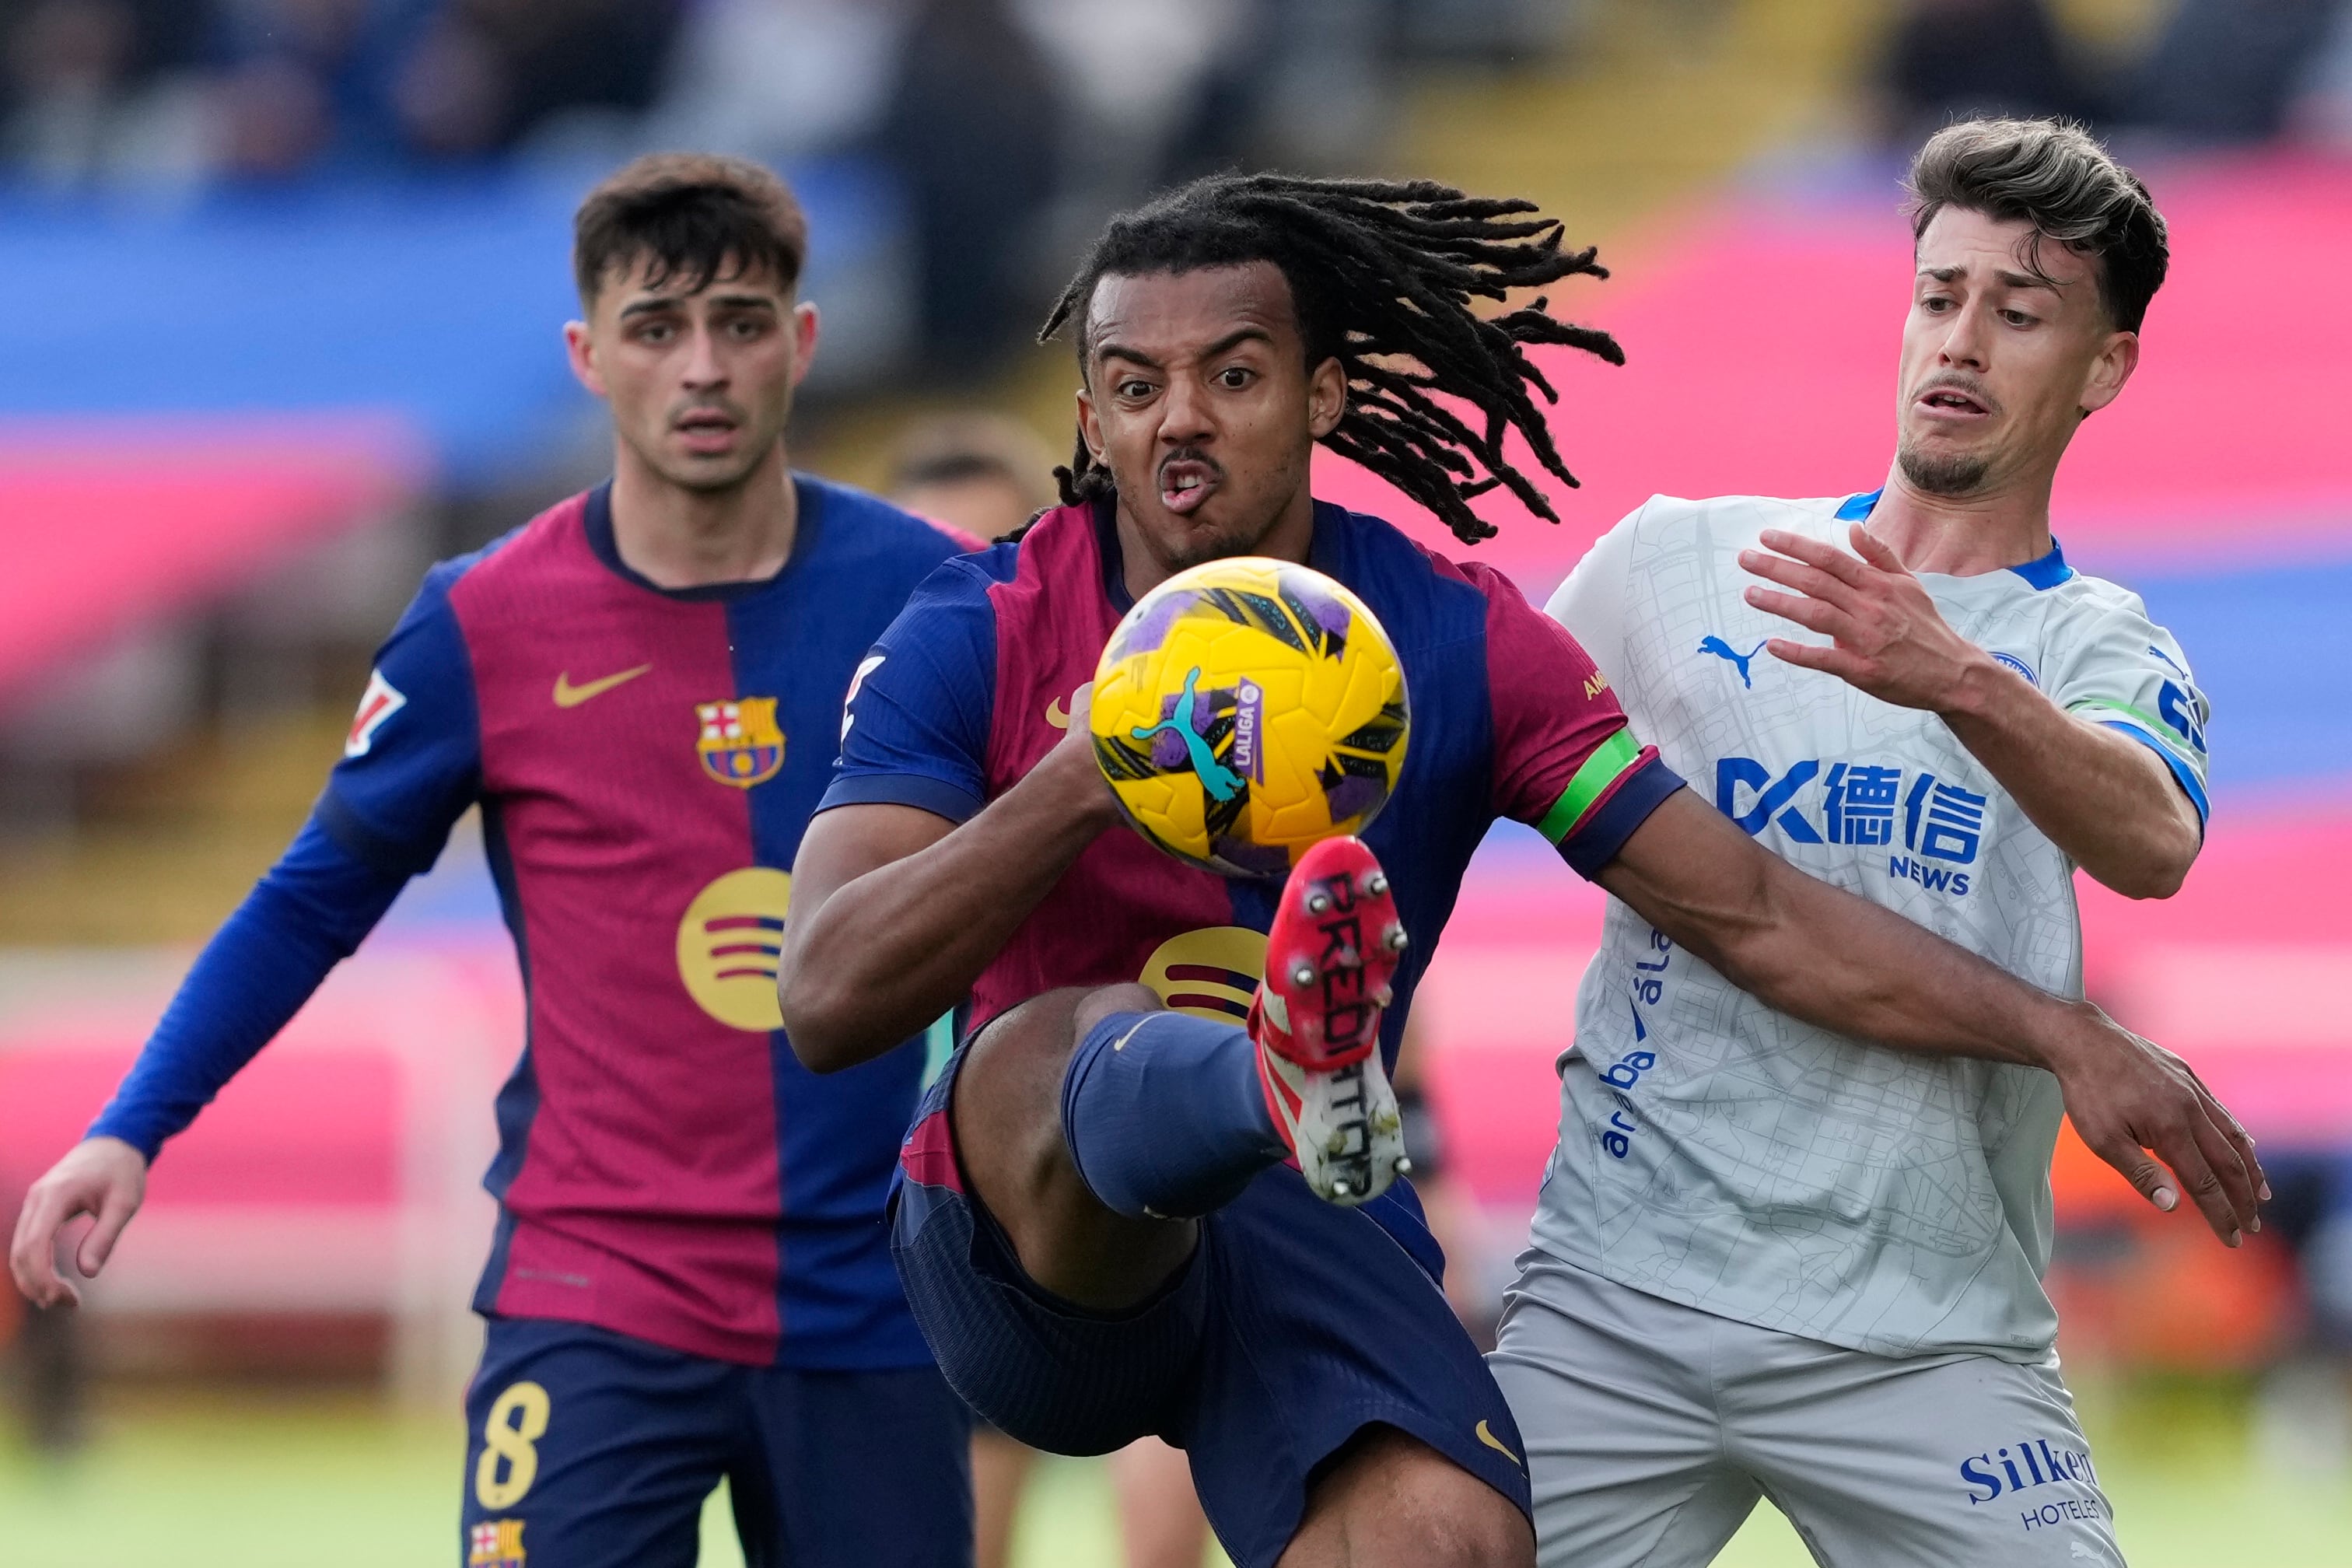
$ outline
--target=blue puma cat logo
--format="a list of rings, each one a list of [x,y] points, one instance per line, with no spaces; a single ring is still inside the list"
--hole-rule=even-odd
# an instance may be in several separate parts
[[[1172,733],[1181,741],[1191,765],[1206,791],[1218,802],[1231,801],[1244,783],[1240,775],[1218,761],[1207,742],[1195,731],[1193,721],[1201,668],[1196,666],[1186,676],[1182,693],[1176,701],[1171,716],[1154,726],[1132,728],[1131,738],[1139,741],[1151,740],[1163,731]]]
[[[1737,667],[1744,687],[1752,689],[1749,663],[1766,645],[1760,642],[1745,655],[1737,652],[1719,637],[1710,634],[1699,644],[1696,651],[1716,655],[1732,663]]]

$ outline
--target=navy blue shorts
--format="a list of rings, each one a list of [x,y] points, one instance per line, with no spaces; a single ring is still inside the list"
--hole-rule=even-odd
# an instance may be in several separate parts
[[[468,1427],[460,1562],[475,1568],[694,1568],[703,1502],[723,1477],[730,1484],[737,1527],[750,1568],[933,1568],[972,1562],[968,1412],[932,1367],[836,1372],[746,1366],[684,1353],[596,1327],[545,1321],[491,1318],[484,1356],[466,1400]]]
[[[1517,1430],[1499,1389],[1442,1294],[1434,1271],[1365,1211],[1339,1209],[1315,1197],[1293,1168],[1275,1166],[1201,1223],[1201,1244],[1186,1267],[1156,1298],[1123,1314],[1093,1313],[1055,1298],[1025,1276],[1006,1237],[963,1182],[945,1108],[960,1053],[925,1098],[905,1145],[892,1209],[894,1253],[914,1312],[950,1385],[984,1418],[1031,1447],[1071,1455],[1107,1452],[1150,1434],[1186,1449],[1204,1511],[1238,1568],[1270,1568],[1296,1531],[1318,1471],[1366,1426],[1392,1426],[1434,1448],[1528,1512],[1531,1504]],[[1407,1231],[1418,1228],[1418,1208],[1408,1195],[1399,1204]]]

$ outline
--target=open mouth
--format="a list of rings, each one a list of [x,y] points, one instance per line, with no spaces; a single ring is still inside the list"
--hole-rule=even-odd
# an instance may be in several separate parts
[[[735,418],[718,410],[695,410],[677,417],[672,425],[688,449],[697,452],[723,452],[732,446],[740,426]]]
[[[1161,502],[1167,510],[1179,515],[1188,515],[1200,508],[1218,487],[1222,476],[1213,464],[1198,459],[1178,459],[1163,464],[1159,474]]]
[[[1916,405],[1922,410],[1937,416],[1959,418],[1984,416],[1990,411],[1984,400],[1958,388],[1947,385],[1932,387],[1920,394],[1916,400]]]

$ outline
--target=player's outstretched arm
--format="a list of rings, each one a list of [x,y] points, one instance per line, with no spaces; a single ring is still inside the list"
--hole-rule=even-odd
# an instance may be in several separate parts
[[[1665,800],[1630,837],[1596,879],[1664,932],[1769,1005],[1811,1024],[1895,1049],[2020,1063],[2049,1069],[2059,1078],[2067,1110],[2084,1141],[2162,1210],[2175,1207],[2184,1188],[2224,1242],[2236,1246],[2244,1228],[2258,1227],[2257,1203],[2268,1194],[2250,1138],[2178,1057],[2117,1026],[2090,1003],[2064,1001],[2032,986],[1897,914],[1810,877],[1767,851],[1686,790]]]
[[[929,812],[896,805],[852,805],[823,811],[813,820],[794,862],[792,908],[778,973],[780,1008],[795,1054],[814,1071],[829,1072],[856,1065],[895,1047],[961,1002],[982,972],[1087,845],[1119,820],[1092,755],[1090,734],[1077,709],[1064,740],[1023,780],[961,826]]]
[[[2202,844],[2203,826],[2197,807],[2156,752],[2116,730],[2068,712],[2030,682],[1958,634],[1894,551],[1857,522],[1851,531],[1853,556],[1798,534],[1767,530],[1759,538],[1767,549],[1743,552],[1743,567],[1792,592],[1750,587],[1748,603],[1836,640],[1827,648],[1776,637],[1767,645],[1778,659],[1830,673],[1885,702],[1935,712],[2006,789],[2037,826],[2097,881],[2129,898],[2167,898],[2179,889]]]

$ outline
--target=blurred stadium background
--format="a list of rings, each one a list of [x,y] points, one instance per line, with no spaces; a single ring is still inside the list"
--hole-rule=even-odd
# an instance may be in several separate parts
[[[1872,488],[1885,469],[1892,356],[1907,284],[1896,175],[1916,136],[1963,108],[2084,116],[2149,175],[2177,247],[2134,388],[2084,434],[2061,479],[2057,528],[2074,561],[2138,588],[2189,648],[2215,706],[2212,835],[2185,892],[2157,906],[2083,890],[2094,995],[2190,1058],[2258,1134],[2279,1191],[2272,1225],[2239,1256],[2145,1210],[2076,1145],[2060,1166],[2062,1338],[2136,1564],[2352,1564],[2352,720],[2336,706],[2352,656],[2352,445],[2342,430],[2352,325],[2337,291],[2352,234],[2352,6],[2342,0],[7,0],[0,15],[0,1208],[71,1142],[133,1052],[191,952],[298,826],[340,741],[370,652],[431,558],[477,544],[604,471],[605,428],[561,362],[571,207],[595,176],[636,150],[690,144],[758,155],[788,172],[810,209],[825,342],[793,442],[803,467],[877,487],[971,435],[940,416],[993,411],[1034,481],[1068,442],[1069,361],[1024,337],[1100,216],[1167,177],[1230,163],[1420,174],[1541,200],[1617,269],[1563,302],[1628,344],[1628,368],[1564,367],[1559,440],[1584,481],[1556,529],[1510,515],[1486,551],[1540,595],[1598,531],[1651,492],[1826,494]],[[0,1357],[16,1420],[0,1440],[0,1563],[97,1565],[446,1562],[462,1437],[454,1396],[477,1343],[462,1303],[487,1242],[490,1092],[519,1047],[519,989],[477,845],[462,837],[289,1031],[159,1163],[145,1212],[79,1321],[37,1318],[0,1289]],[[1428,1071],[1481,1239],[1456,1264],[1498,1289],[1554,1132],[1551,1068],[1599,903],[1523,835],[1496,835],[1427,987]],[[1031,1497],[1017,1555],[1032,1566],[1118,1561],[1099,1468],[1057,1461]],[[1794,1537],[1766,1510],[1727,1561],[1802,1563]],[[1404,513],[1364,476],[1332,466],[1328,492]]]

